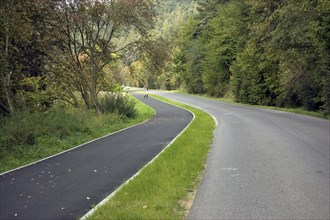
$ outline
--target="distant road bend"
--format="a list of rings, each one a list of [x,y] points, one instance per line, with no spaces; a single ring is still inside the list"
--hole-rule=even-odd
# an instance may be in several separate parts
[[[190,112],[164,103],[151,98],[144,100],[142,95],[136,93],[136,97],[145,102],[157,111],[156,116],[147,122],[118,133],[103,138],[57,156],[15,171],[0,175],[0,220],[17,219],[77,219],[89,211],[93,205],[97,204],[111,193],[139,170],[152,159],[180,133],[189,123],[193,117]]]
[[[212,147],[208,158],[205,172],[199,189],[190,212],[189,219],[330,219],[329,209],[330,205],[329,165],[329,121],[295,114],[224,103],[191,96],[165,92],[157,92],[158,95],[204,110],[218,119],[219,125],[216,129]]]

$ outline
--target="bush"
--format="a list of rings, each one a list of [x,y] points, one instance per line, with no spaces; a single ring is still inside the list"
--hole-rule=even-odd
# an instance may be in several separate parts
[[[0,152],[3,153],[15,152],[20,146],[35,146],[39,144],[38,140],[43,137],[51,137],[56,138],[59,140],[64,140],[69,137],[81,134],[85,136],[94,133],[92,129],[103,126],[102,121],[112,125],[118,123],[123,119],[122,116],[132,118],[136,116],[137,112],[135,108],[135,101],[126,96],[124,96],[120,93],[108,95],[102,100],[101,109],[104,114],[101,118],[94,113],[96,112],[87,111],[71,108],[61,104],[55,105],[45,112],[25,110],[26,111],[18,111],[9,117],[0,116],[1,127],[0,134]]]
[[[10,151],[12,147],[14,147],[21,144],[32,145],[35,143],[35,126],[37,118],[35,114],[29,111],[21,112],[18,111],[10,117],[5,117],[1,119],[3,125],[3,129],[1,130],[0,134],[3,138],[0,139],[0,144],[5,148]]]
[[[115,93],[111,94],[107,94],[101,101],[100,108],[103,113],[117,113],[117,114],[125,116],[129,118],[134,118],[137,114],[137,112],[135,108],[135,101],[131,99],[127,96],[125,96],[120,93]]]
[[[86,123],[83,119],[82,114],[92,114],[88,112],[84,113],[76,109],[67,109],[62,106],[55,106],[46,112],[33,112],[28,110],[22,111],[18,111],[9,117],[1,117],[2,128],[0,132],[0,148],[9,152],[13,152],[18,147],[23,145],[26,146],[32,146],[36,144],[38,137],[45,136],[55,136],[60,139],[64,139],[69,136],[75,133],[88,133],[88,127]]]
[[[64,139],[74,133],[88,133],[88,129],[84,118],[89,118],[82,115],[90,112],[83,112],[78,109],[67,109],[62,106],[55,106],[50,111],[43,113],[43,120],[39,122],[38,131],[39,135],[49,135],[56,136],[61,139]]]

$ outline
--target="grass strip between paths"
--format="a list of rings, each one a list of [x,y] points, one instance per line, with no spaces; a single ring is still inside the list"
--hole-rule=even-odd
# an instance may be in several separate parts
[[[186,218],[193,199],[194,192],[199,184],[209,149],[211,145],[215,127],[215,123],[212,117],[206,113],[202,111],[158,96],[152,95],[153,97],[171,104],[173,104],[191,111],[195,116],[195,118],[187,129],[152,163],[147,166],[132,180],[125,185],[107,202],[102,206],[98,207],[94,213],[86,219],[98,219],[182,219]]]
[[[295,107],[282,107],[270,106],[256,105],[243,103],[237,102],[231,97],[221,98],[213,97],[207,94],[189,94],[189,93],[177,90],[174,90],[171,92],[186,95],[193,96],[210,100],[213,100],[227,103],[236,105],[252,107],[259,108],[274,110],[279,111],[292,113],[304,115],[309,116],[330,120],[330,115],[328,115],[324,112],[316,111],[310,111],[306,110],[301,107],[293,108]]]

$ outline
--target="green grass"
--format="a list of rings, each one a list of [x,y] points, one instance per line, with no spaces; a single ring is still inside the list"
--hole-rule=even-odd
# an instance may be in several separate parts
[[[106,114],[98,115],[93,112],[87,111],[82,111],[75,109],[68,109],[64,110],[62,106],[55,107],[47,112],[41,113],[31,113],[27,112],[19,113],[9,119],[2,119],[1,123],[4,125],[0,132],[0,173],[12,169],[19,167],[44,158],[58,153],[97,138],[144,121],[152,117],[156,113],[153,109],[139,101],[135,98],[138,115],[134,118],[129,118],[121,116],[117,114]]]
[[[212,141],[215,124],[211,116],[200,110],[153,95],[152,96],[164,101],[177,105],[189,110],[194,113],[195,117],[193,121],[183,134],[176,139],[155,161],[144,168],[139,175],[127,184],[122,187],[104,206],[99,207],[93,215],[87,219],[182,219],[186,217],[187,211],[192,201],[191,195],[197,187],[201,177],[208,152]]]

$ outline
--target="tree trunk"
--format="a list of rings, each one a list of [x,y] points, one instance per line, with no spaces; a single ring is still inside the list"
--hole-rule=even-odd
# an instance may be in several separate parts
[[[7,75],[5,74],[3,80],[3,84],[5,92],[7,102],[9,107],[10,113],[10,114],[14,114],[15,111],[12,99],[10,90],[11,80],[11,76],[12,72],[7,69],[9,68],[5,68],[5,72]],[[8,59],[9,37],[10,36],[6,35],[5,50],[5,57],[6,67],[8,67]]]
[[[6,105],[1,102],[0,103],[0,108],[5,112],[8,114],[10,114],[10,110]]]
[[[97,89],[98,77],[98,73],[97,68],[93,63],[93,56],[91,59],[90,73],[91,85],[90,96],[91,94],[91,100],[93,107],[99,115],[101,112],[99,106],[97,94]]]

